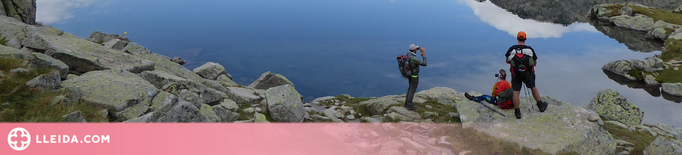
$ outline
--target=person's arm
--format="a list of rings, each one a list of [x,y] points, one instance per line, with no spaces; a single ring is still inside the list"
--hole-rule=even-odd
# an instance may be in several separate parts
[[[510,64],[511,63],[509,59],[508,59],[511,54],[512,47],[511,46],[505,54],[505,63]]]
[[[498,95],[496,90],[497,88],[496,89],[497,84],[496,82],[493,86],[493,89],[491,95],[493,98],[496,98],[497,96]]]
[[[530,48],[533,54],[533,57],[531,58],[533,58],[535,63],[534,66],[537,66],[537,58],[538,60],[537,54],[534,50],[534,49],[529,46],[528,48]]]
[[[427,60],[425,56],[425,50],[424,48],[420,48],[421,53],[420,53],[423,59],[423,60],[419,65],[423,66],[427,66]]]

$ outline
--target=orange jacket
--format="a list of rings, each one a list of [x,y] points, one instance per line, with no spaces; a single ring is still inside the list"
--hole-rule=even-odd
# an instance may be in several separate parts
[[[511,84],[508,81],[504,80],[500,80],[500,81],[494,84],[492,93],[491,94],[492,97],[495,98],[499,95],[498,94],[504,91],[509,88],[511,88]]]

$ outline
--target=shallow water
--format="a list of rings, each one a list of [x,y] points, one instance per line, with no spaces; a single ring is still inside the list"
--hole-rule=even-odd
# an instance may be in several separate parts
[[[473,0],[403,1],[394,0],[376,1],[363,0],[291,1],[262,0],[256,1],[218,1],[189,3],[177,0],[155,0],[143,1],[121,0],[110,2],[95,3],[71,9],[74,17],[49,24],[85,39],[94,30],[110,33],[121,33],[128,31],[127,37],[157,53],[171,57],[179,56],[188,61],[187,68],[192,69],[210,61],[222,64],[238,83],[247,85],[268,70],[285,76],[292,81],[299,92],[309,100],[317,97],[344,94],[360,97],[380,96],[406,93],[407,82],[399,76],[394,56],[406,53],[409,44],[417,44],[427,49],[428,66],[422,69],[418,91],[438,86],[449,87],[461,92],[473,91],[490,94],[497,70],[509,68],[502,60],[507,48],[516,43],[515,34],[520,30],[527,31],[529,39],[527,43],[536,50],[539,58],[536,70],[539,93],[579,106],[586,106],[601,89],[614,89],[640,107],[645,112],[644,123],[661,123],[682,126],[682,105],[659,97],[653,97],[643,90],[621,85],[608,78],[601,69],[605,63],[622,59],[643,59],[659,52],[644,53],[631,51],[624,45],[606,36],[587,23],[576,23],[566,26],[523,19],[489,2],[478,2]]]

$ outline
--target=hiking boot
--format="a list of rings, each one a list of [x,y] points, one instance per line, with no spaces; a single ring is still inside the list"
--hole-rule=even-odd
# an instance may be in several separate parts
[[[516,108],[514,109],[515,111],[515,115],[517,119],[521,119],[521,113],[520,109]]]
[[[405,106],[406,109],[412,111],[416,111],[417,109],[417,107],[413,106]]]
[[[465,98],[466,98],[470,100],[473,100],[473,96],[472,96],[467,93],[464,94]]]
[[[547,108],[548,107],[548,103],[547,103],[543,101],[539,101],[538,103],[537,101],[537,105],[540,111],[540,112],[544,112]]]

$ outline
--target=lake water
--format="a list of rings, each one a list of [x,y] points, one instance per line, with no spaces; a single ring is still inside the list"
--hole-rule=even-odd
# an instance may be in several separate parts
[[[188,61],[185,67],[192,69],[208,62],[221,63],[239,84],[247,85],[268,70],[283,75],[294,83],[297,90],[307,99],[330,95],[349,94],[356,97],[369,97],[406,93],[407,81],[401,78],[396,66],[395,55],[407,53],[408,44],[417,44],[427,49],[428,66],[422,69],[418,91],[438,86],[449,87],[461,92],[474,91],[489,94],[496,79],[494,75],[500,69],[508,69],[508,65],[501,60],[509,46],[516,44],[515,35],[519,30],[527,31],[529,39],[526,43],[535,49],[539,57],[536,69],[537,83],[540,93],[579,106],[586,106],[599,91],[607,88],[616,90],[643,110],[645,123],[661,123],[682,126],[682,105],[659,97],[653,97],[643,90],[621,85],[608,78],[601,69],[605,63],[622,59],[643,59],[661,52],[644,53],[631,51],[624,45],[606,36],[587,23],[576,23],[566,26],[523,19],[491,3],[472,0],[405,1],[401,0],[331,0],[319,1],[290,0],[284,1],[268,0],[193,1],[169,0],[120,0],[116,1],[77,2],[56,12],[70,14],[72,18],[50,19],[49,24],[83,38],[88,37],[92,31],[98,30],[107,33],[121,33],[128,31],[127,37],[157,53],[171,57],[179,56]],[[41,5],[45,8],[43,21],[47,21],[46,11],[54,11],[39,1],[38,8],[41,21]]]

